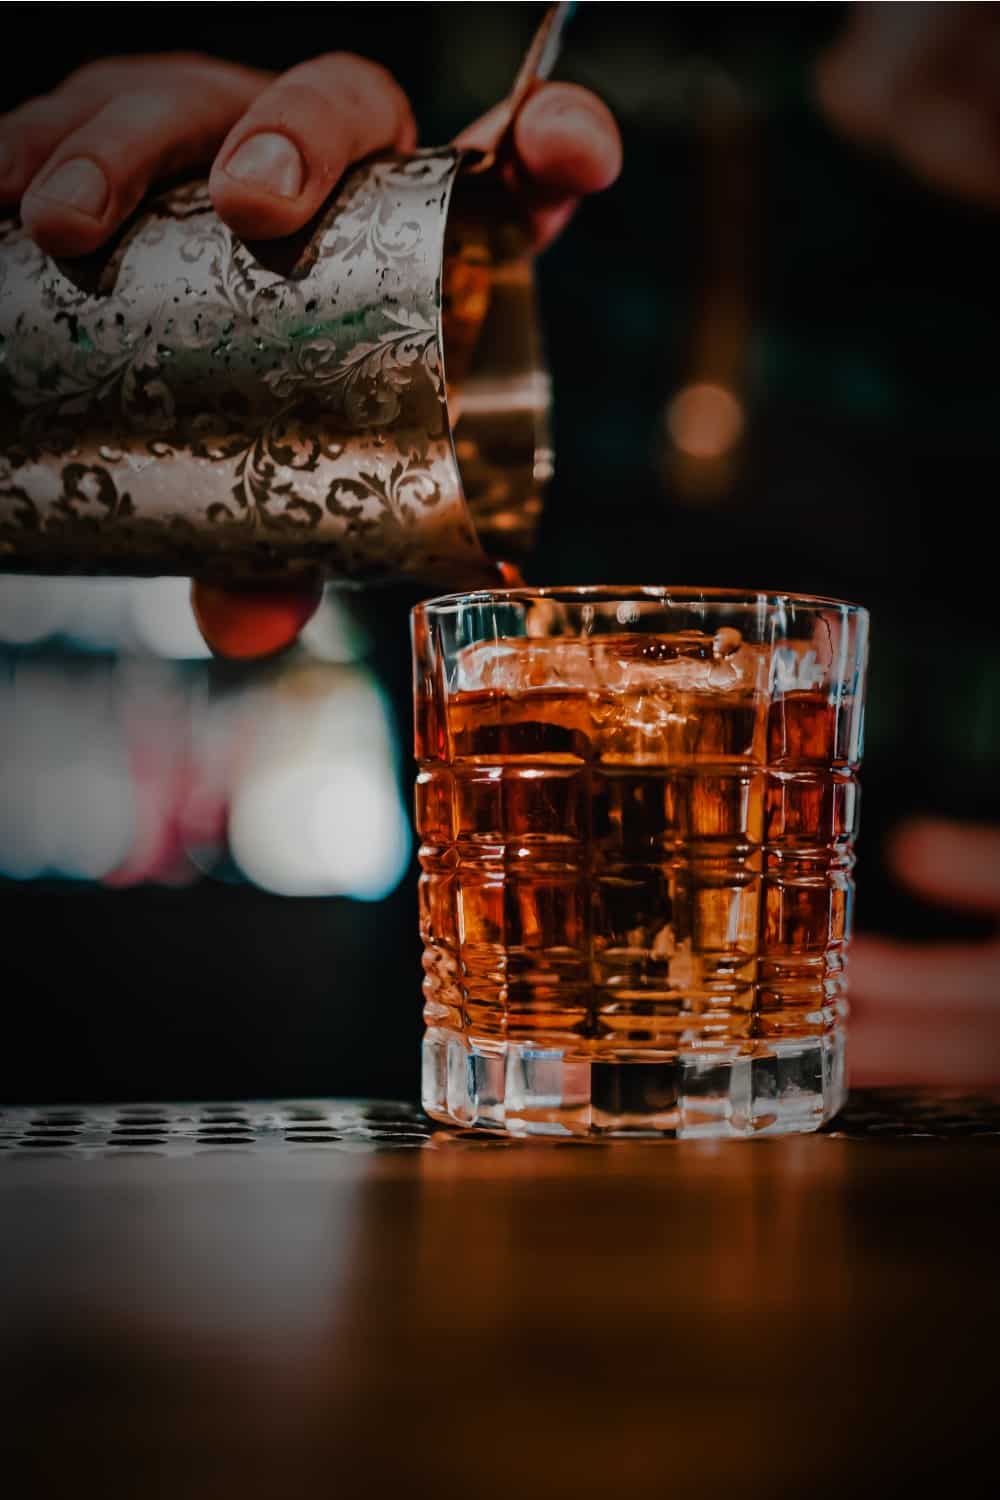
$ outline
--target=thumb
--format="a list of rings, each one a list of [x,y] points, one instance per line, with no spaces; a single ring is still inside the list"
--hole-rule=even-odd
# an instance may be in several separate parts
[[[608,107],[591,91],[569,83],[546,83],[536,88],[519,110],[513,128],[511,158],[506,164],[506,178],[531,226],[535,247],[540,249],[559,233],[580,198],[607,188],[615,181],[622,167],[622,143],[617,125]],[[458,135],[454,144],[484,150],[493,149],[507,122],[507,105],[502,102]]]
[[[955,908],[1000,915],[1000,828],[927,818],[907,821],[892,835],[888,850],[889,865],[900,882],[925,899]]]

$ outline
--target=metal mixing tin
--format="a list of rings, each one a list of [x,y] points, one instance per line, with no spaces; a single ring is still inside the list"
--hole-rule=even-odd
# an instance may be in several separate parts
[[[56,263],[11,220],[0,229],[0,568],[11,571],[281,577],[308,570],[348,584],[402,576],[473,580],[487,569],[486,551],[515,555],[530,539],[549,462],[547,429],[548,390],[536,332],[531,264],[520,232],[500,218],[467,153],[450,148],[364,163],[348,173],[321,215],[293,240],[253,245],[240,241],[217,217],[202,181],[151,197],[111,246],[85,261]],[[467,253],[469,224],[478,224],[488,276],[481,323],[457,392],[446,390],[447,260]],[[476,213],[459,208],[464,180]]]

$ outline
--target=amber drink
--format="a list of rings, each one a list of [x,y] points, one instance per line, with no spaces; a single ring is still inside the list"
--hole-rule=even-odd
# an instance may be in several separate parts
[[[434,600],[414,611],[417,789],[424,980],[423,1104],[431,1117],[454,1125],[542,1135],[749,1136],[815,1129],[838,1110],[845,1088],[846,956],[850,932],[868,618],[859,606],[801,596],[672,588],[583,588],[479,593]]]

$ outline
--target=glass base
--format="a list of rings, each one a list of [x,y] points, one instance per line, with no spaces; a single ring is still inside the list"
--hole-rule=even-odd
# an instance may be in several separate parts
[[[429,1117],[453,1126],[497,1131],[525,1137],[657,1137],[679,1139],[749,1138],[814,1131],[837,1113],[846,1098],[845,1037],[843,1028],[796,1039],[757,1043],[752,1053],[740,1048],[690,1050],[674,1057],[580,1060],[563,1049],[520,1043],[489,1042],[435,1027],[424,1034],[422,1104]]]

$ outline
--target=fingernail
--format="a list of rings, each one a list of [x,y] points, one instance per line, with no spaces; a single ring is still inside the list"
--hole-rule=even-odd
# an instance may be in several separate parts
[[[554,134],[563,147],[569,146],[582,154],[596,168],[596,179],[586,185],[588,191],[599,185],[605,185],[614,180],[621,168],[621,147],[617,134],[604,114],[573,101],[560,101],[550,104],[542,116],[543,127]],[[588,179],[594,174],[587,172]]]
[[[252,136],[240,145],[225,167],[227,174],[250,186],[284,198],[294,198],[299,195],[305,176],[305,167],[299,151],[287,137],[276,133],[266,132]]]
[[[613,126],[609,113],[595,97],[589,97],[581,90],[564,89],[558,86],[552,86],[535,99],[530,100],[527,109],[532,111],[533,122],[541,121],[548,125],[557,125],[567,132],[579,130],[583,132],[598,133],[605,137]]]
[[[594,112],[585,108],[572,107],[550,118],[558,121],[562,129],[569,135],[577,138],[582,137],[591,142],[597,142],[604,148],[608,142],[608,132],[606,122]]]
[[[80,158],[67,161],[59,166],[37,186],[33,184],[31,190],[32,195],[67,206],[92,217],[99,218],[105,209],[109,195],[109,184],[103,170],[90,159]]]

